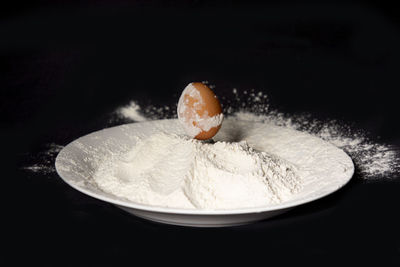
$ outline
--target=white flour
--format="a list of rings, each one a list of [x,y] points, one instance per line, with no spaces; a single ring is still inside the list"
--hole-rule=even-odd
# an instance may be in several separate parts
[[[126,106],[124,106],[120,108],[115,112],[122,117],[129,118],[132,120],[139,122],[149,120],[145,116],[141,114],[141,109],[139,105],[134,101],[132,101]]]
[[[226,142],[206,143],[181,136],[162,133],[158,133],[149,137],[140,139],[131,152],[111,162],[105,161],[95,173],[93,177],[99,187],[103,190],[114,195],[136,202],[145,204],[181,208],[220,209],[254,207],[272,204],[276,204],[288,199],[301,189],[301,179],[297,174],[294,166],[284,160],[265,152],[257,152],[244,141],[240,142]]]
[[[32,155],[34,159],[34,163],[30,165],[22,167],[23,170],[29,171],[33,173],[45,174],[46,175],[51,174],[55,172],[54,161],[57,155],[57,154],[65,147],[54,143],[48,143],[50,144],[46,144],[46,149],[40,152],[36,155]]]

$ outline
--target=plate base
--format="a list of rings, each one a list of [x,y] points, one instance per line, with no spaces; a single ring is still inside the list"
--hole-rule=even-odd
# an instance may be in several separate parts
[[[182,226],[199,227],[229,227],[243,225],[253,223],[257,221],[268,219],[274,217],[290,210],[290,208],[286,209],[282,209],[274,211],[254,213],[233,214],[217,215],[208,214],[200,215],[180,214],[176,214],[156,212],[148,212],[141,210],[130,208],[122,206],[116,205],[119,208],[131,214],[144,219],[160,223],[167,224]]]

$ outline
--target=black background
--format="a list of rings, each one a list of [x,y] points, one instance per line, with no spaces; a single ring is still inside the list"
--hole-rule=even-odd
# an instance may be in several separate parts
[[[271,106],[292,114],[308,112],[321,119],[334,118],[368,131],[374,141],[400,146],[398,111],[400,40],[398,9],[384,2],[299,2],[171,1],[90,1],[86,2],[38,1],[24,5],[18,4],[1,9],[0,26],[0,94],[2,165],[3,212],[5,256],[11,256],[15,263],[23,260],[33,264],[57,266],[81,266],[127,264],[131,265],[155,263],[160,260],[164,264],[220,263],[297,265],[316,263],[320,265],[354,264],[392,266],[400,265],[399,174],[365,182],[357,171],[349,185],[333,195],[298,208],[274,219],[240,227],[213,229],[188,228],[151,223],[129,215],[110,205],[82,194],[69,187],[55,174],[30,173],[21,168],[37,160],[35,156],[50,143],[64,145],[83,135],[107,127],[110,113],[133,98],[143,105],[173,105],[187,82],[207,80],[215,86],[218,95],[227,95],[235,88],[260,90],[269,95]]]

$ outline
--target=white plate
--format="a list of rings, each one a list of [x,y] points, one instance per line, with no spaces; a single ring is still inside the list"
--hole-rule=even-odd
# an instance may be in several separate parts
[[[120,198],[100,190],[92,178],[93,174],[102,158],[118,153],[124,153],[134,146],[138,137],[145,137],[162,130],[172,132],[176,132],[178,122],[174,119],[127,124],[98,131],[79,138],[66,146],[57,156],[55,165],[57,172],[66,183],[83,193],[98,199],[111,203],[124,210],[139,217],[158,222],[179,225],[203,227],[214,227],[240,225],[273,217],[299,205],[316,200],[334,192],[346,184],[352,177],[354,170],[354,166],[349,156],[341,150],[325,141],[302,132],[257,122],[225,120],[223,127],[214,139],[221,140],[234,141],[233,137],[247,140],[249,144],[256,148],[261,145],[268,148],[268,152],[275,154],[308,171],[302,174],[305,182],[302,190],[291,199],[279,204],[250,208],[223,210],[205,210],[173,208],[145,205]],[[296,138],[296,144],[289,147],[282,148],[292,138]],[[271,142],[277,136],[284,136],[280,142]],[[246,133],[234,132],[245,128],[250,130]],[[281,133],[291,131],[291,135]],[[241,127],[237,127],[240,123]]]

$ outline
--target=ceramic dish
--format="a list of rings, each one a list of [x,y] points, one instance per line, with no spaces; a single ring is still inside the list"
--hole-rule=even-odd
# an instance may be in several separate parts
[[[327,168],[305,177],[304,188],[290,200],[278,204],[259,207],[227,210],[209,210],[187,209],[154,206],[137,203],[114,196],[99,189],[92,177],[98,165],[98,160],[112,154],[124,153],[135,145],[137,137],[145,137],[162,130],[176,131],[178,120],[171,119],[127,124],[98,131],[79,138],[63,148],[57,156],[55,165],[57,172],[64,181],[77,190],[92,197],[111,203],[124,210],[138,217],[162,223],[201,227],[215,227],[241,225],[273,217],[289,210],[299,205],[313,201],[328,195],[343,187],[352,177],[354,170],[354,166],[351,159],[341,150],[322,140],[307,134],[292,130],[294,135],[301,135],[302,142],[291,147],[293,154],[300,153],[306,158],[313,159],[301,164],[307,164],[310,169],[317,164],[321,165],[324,161],[328,161]],[[286,129],[261,123],[239,121],[235,123],[244,123],[248,127],[261,129],[262,135],[244,137],[249,143],[275,136]],[[319,141],[318,150],[304,150],[304,144]],[[223,126],[216,137],[225,135],[233,129]],[[274,153],[279,155],[279,147],[274,147],[273,141],[269,146]],[[301,163],[293,161],[296,157],[286,159],[295,164]]]

